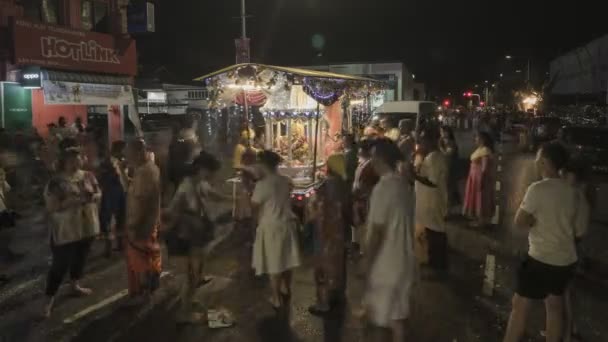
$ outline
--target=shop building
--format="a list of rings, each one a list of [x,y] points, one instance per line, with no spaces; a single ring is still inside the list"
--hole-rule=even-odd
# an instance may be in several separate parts
[[[550,64],[550,74],[549,91],[553,101],[562,104],[589,103],[603,104],[608,103],[608,34],[594,40],[583,46],[568,52],[553,59]]]
[[[201,114],[208,110],[208,102],[209,94],[207,88],[199,86],[162,83],[155,84],[147,83],[137,84],[138,95],[138,112],[145,121],[145,116],[159,114],[174,115]]]
[[[107,129],[109,141],[123,139],[126,122],[132,121],[137,128],[138,118],[136,113],[132,87],[137,68],[135,41],[129,37],[127,26],[127,0],[0,0],[0,113],[2,117],[2,126],[7,130],[23,130],[34,127],[43,136],[47,134],[47,125],[62,116],[71,124],[78,116],[86,123],[91,115],[106,115],[105,126],[100,129]]]

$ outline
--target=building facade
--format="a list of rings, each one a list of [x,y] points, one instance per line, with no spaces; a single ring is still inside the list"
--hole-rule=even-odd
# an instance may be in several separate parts
[[[608,87],[608,34],[585,45],[558,57],[553,60],[550,65],[550,77],[551,75],[550,94],[557,96],[589,96],[606,99]]]
[[[137,70],[136,42],[128,35],[127,16],[127,0],[0,0],[0,111],[2,115],[2,126],[8,130],[35,128],[42,135],[46,134],[48,124],[54,122],[62,115],[71,123],[79,116],[85,123],[89,115],[100,111],[105,113],[109,140],[122,139],[127,114],[134,105],[132,86]]]

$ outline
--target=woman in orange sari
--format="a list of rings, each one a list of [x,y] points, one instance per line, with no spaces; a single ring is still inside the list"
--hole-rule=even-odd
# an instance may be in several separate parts
[[[161,252],[158,240],[158,231],[160,223],[160,176],[159,169],[148,156],[144,141],[139,139],[129,143],[127,151],[128,159],[134,171],[132,179],[127,191],[127,213],[126,232],[127,244],[126,252],[129,286],[129,294],[134,304],[147,300],[152,293],[159,286],[161,269]]]
[[[328,313],[331,309],[333,304],[343,299],[345,295],[346,273],[346,233],[349,226],[350,208],[348,192],[348,187],[346,183],[346,168],[344,154],[334,154],[327,159],[327,177],[318,189],[313,207],[313,213],[316,223],[316,263],[314,275],[317,288],[317,303],[309,308],[309,312],[314,315],[322,315]]]

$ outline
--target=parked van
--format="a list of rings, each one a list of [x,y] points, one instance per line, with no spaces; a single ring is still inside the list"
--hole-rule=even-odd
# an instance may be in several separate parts
[[[415,123],[416,131],[418,131],[427,123],[437,120],[437,105],[435,102],[427,101],[395,101],[391,102],[386,102],[375,109],[373,119],[378,120],[388,119],[391,123],[393,127],[398,127],[399,122],[403,119],[412,119]]]

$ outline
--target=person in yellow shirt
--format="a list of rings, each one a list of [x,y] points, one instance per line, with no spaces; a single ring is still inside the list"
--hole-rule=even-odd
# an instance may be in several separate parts
[[[400,133],[399,129],[393,126],[393,124],[390,120],[385,118],[380,123],[382,128],[385,132],[384,137],[388,138],[394,142],[398,141],[401,134]]]
[[[254,154],[255,156],[256,152],[252,147],[251,142],[255,137],[255,132],[249,128],[249,132],[245,129],[241,134],[239,142],[235,147],[233,155],[233,167],[237,172],[243,168],[243,156],[246,160],[249,158],[245,154],[248,150]],[[253,159],[252,163],[256,161]],[[247,160],[244,163],[247,164]]]

